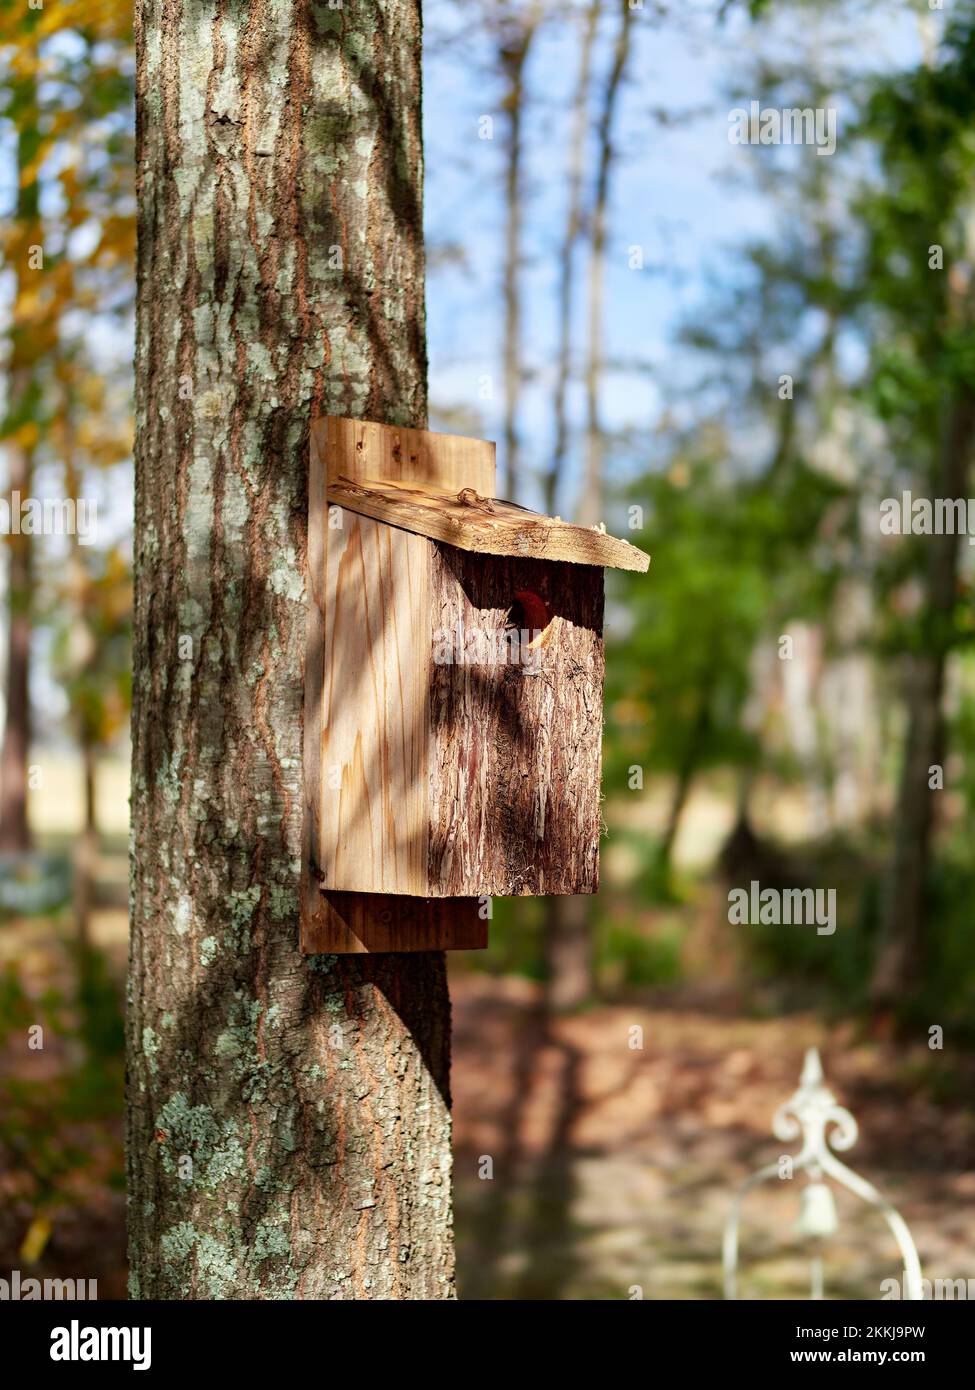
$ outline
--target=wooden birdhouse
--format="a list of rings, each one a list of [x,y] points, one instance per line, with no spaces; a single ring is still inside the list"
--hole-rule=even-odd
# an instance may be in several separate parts
[[[486,945],[487,900],[494,896],[592,893],[598,882],[603,678],[603,568],[648,569],[649,556],[621,540],[495,499],[495,445],[484,441],[331,417],[312,426],[308,525],[309,625],[305,682],[305,825],[302,945],[309,952],[451,949]]]

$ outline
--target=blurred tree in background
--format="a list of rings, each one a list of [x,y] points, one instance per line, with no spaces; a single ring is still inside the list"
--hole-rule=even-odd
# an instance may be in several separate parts
[[[728,103],[839,110],[842,137],[830,158],[784,145],[750,149],[731,176],[762,200],[764,229],[715,268],[706,298],[683,314],[678,361],[657,370],[666,405],[644,431],[619,432],[600,415],[599,396],[629,369],[600,347],[600,266],[625,258],[625,192],[607,194],[603,172],[617,163],[621,190],[639,179],[640,157],[613,127],[613,100],[658,18],[644,15],[633,36],[626,4],[576,6],[565,45],[576,47],[573,105],[562,124],[564,215],[553,277],[544,265],[523,267],[521,297],[531,303],[550,285],[555,299],[554,371],[532,351],[520,355],[517,406],[507,394],[505,438],[519,437],[522,459],[540,438],[533,398],[552,385],[551,465],[542,478],[544,502],[584,519],[631,527],[654,558],[648,581],[612,577],[606,742],[608,850],[617,842],[640,863],[617,895],[612,877],[599,901],[550,903],[544,924],[533,904],[502,905],[499,959],[547,976],[558,1005],[581,1003],[602,922],[610,935],[619,910],[649,940],[683,894],[672,868],[697,785],[718,786],[731,814],[720,862],[712,851],[709,872],[740,875],[759,868],[819,883],[824,872],[844,879],[849,938],[812,965],[803,946],[753,933],[755,968],[840,983],[850,1004],[912,1013],[944,992],[946,959],[952,960],[954,1010],[972,996],[975,960],[958,970],[955,858],[935,857],[935,826],[946,851],[972,754],[968,664],[971,564],[956,538],[885,537],[880,526],[881,501],[906,486],[926,495],[964,497],[970,484],[969,449],[971,162],[970,5],[945,27],[925,9],[916,10],[921,60],[904,72],[873,71],[857,44],[865,13],[804,5],[752,6],[754,40],[741,52],[728,84]],[[536,217],[553,217],[532,177],[532,140],[546,141],[544,116],[521,127],[521,242],[531,247]],[[805,847],[780,843],[770,802],[792,794],[804,802]],[[949,790],[929,789],[930,770],[945,763],[947,726],[957,738]],[[592,237],[589,281],[573,270],[581,240]],[[536,46],[546,33],[537,5],[530,13]],[[521,82],[534,101],[530,55]],[[559,986],[560,959],[569,960],[570,984]],[[933,244],[943,247],[942,269],[931,264]]]
[[[972,94],[975,89],[975,29],[970,11],[950,24],[940,58],[873,89],[865,111],[860,134],[876,144],[879,173],[858,204],[868,242],[862,278],[870,290],[859,312],[871,345],[871,365],[865,386],[868,402],[884,423],[893,465],[892,494],[899,498],[903,489],[928,498],[966,498],[971,495],[975,412],[975,145],[972,132]],[[882,941],[871,984],[877,1004],[893,1006],[923,980],[929,921],[934,911],[930,888],[937,800],[943,796],[946,754],[945,698],[949,664],[972,645],[972,570],[962,568],[961,539],[956,534],[908,537],[879,575],[887,601],[886,652],[901,668],[907,727],[894,820],[894,849],[885,889]]]
[[[112,2],[94,4],[81,0],[37,10],[6,0],[0,8],[0,115],[14,145],[12,202],[0,247],[10,300],[5,329],[7,388],[0,434],[7,460],[12,513],[42,483],[43,493],[77,501],[96,492],[92,472],[127,462],[131,449],[128,354],[124,346],[131,314],[134,235],[132,148],[132,23],[130,6]],[[8,536],[8,641],[4,734],[0,764],[0,849],[25,850],[31,841],[27,802],[31,734],[30,673],[33,631],[40,617],[38,560],[47,539],[16,533]],[[78,626],[88,623],[87,594],[76,578],[59,593],[59,608],[68,599]],[[76,536],[66,538],[74,554],[69,570],[83,565]]]
[[[36,8],[6,0],[0,6],[0,146],[3,152],[0,302],[4,380],[0,434],[12,517],[29,497],[88,508],[84,533],[7,535],[7,633],[0,770],[0,850],[13,853],[1,872],[19,879],[22,859],[39,833],[45,851],[52,838],[28,813],[29,793],[50,774],[50,751],[59,734],[51,713],[51,691],[60,689],[68,714],[61,726],[80,751],[83,811],[73,852],[72,943],[63,962],[52,957],[40,980],[27,960],[22,973],[6,958],[0,994],[0,1046],[9,1057],[21,1055],[26,1018],[44,1040],[34,1066],[5,1065],[0,1084],[0,1154],[11,1177],[10,1213],[29,1213],[19,1253],[30,1264],[42,1257],[56,1212],[76,1194],[120,1185],[117,1123],[123,1077],[120,984],[88,936],[98,868],[95,771],[98,754],[125,730],[129,709],[131,571],[127,499],[131,490],[131,327],[134,243],[131,7],[116,0],[73,0]],[[63,1059],[54,1070],[44,1056]]]

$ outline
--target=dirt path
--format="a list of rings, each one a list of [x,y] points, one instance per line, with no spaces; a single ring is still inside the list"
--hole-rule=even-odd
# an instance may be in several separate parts
[[[461,1296],[472,1298],[626,1298],[637,1285],[646,1299],[720,1297],[719,1241],[731,1191],[749,1172],[789,1151],[771,1133],[771,1114],[796,1087],[805,1047],[820,1047],[829,1084],[860,1122],[860,1139],[846,1159],[901,1208],[915,1235],[927,1277],[975,1279],[975,1118],[969,1098],[975,1095],[971,1059],[857,1042],[849,1028],[830,1030],[810,1015],[756,1021],[658,1000],[651,1006],[603,1006],[544,1030],[534,984],[457,973],[454,981],[456,1194]],[[806,1297],[809,1288],[808,1255],[791,1231],[799,1207],[798,1183],[775,1182],[749,1199],[743,1233],[742,1297]],[[899,1274],[897,1254],[880,1219],[839,1194],[840,1233],[827,1257],[826,1295],[879,1299],[882,1280]],[[633,1027],[643,1030],[643,1049],[629,1046]],[[493,1179],[482,1178],[485,1156],[493,1158]]]

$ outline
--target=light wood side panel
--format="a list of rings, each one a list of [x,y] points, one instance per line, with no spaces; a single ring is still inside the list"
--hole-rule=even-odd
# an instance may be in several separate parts
[[[486,925],[461,902],[427,906],[429,850],[429,708],[432,656],[431,541],[341,509],[330,527],[326,480],[339,472],[350,478],[379,470],[383,476],[494,492],[495,446],[483,441],[331,417],[313,422],[310,448],[308,619],[305,684],[305,826],[302,873],[302,948],[307,952],[330,952],[470,948],[486,944]]]
[[[322,703],[320,880],[323,887],[345,890],[425,895],[428,836],[427,769],[430,644],[429,542],[343,510],[340,527],[328,531],[325,577],[324,671]]]
[[[303,801],[302,856],[300,876],[300,944],[305,953],[327,949],[311,943],[328,939],[318,863],[321,832],[321,776],[322,701],[324,668],[324,624],[325,531],[327,520],[325,463],[318,447],[318,436],[313,428],[311,435],[309,465],[306,597],[306,638],[303,717]]]

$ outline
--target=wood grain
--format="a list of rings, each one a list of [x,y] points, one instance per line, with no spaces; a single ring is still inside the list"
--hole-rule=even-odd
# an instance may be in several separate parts
[[[322,695],[320,881],[323,887],[351,891],[367,885],[375,892],[424,895],[427,887],[426,761],[429,717],[428,638],[430,609],[429,544],[423,539],[344,512],[341,528],[328,531],[325,572],[324,679]]]
[[[595,529],[576,526],[482,494],[468,485],[458,491],[428,483],[407,482],[389,477],[361,477],[340,476],[328,482],[328,500],[363,516],[473,552],[514,557],[544,559],[646,572],[651,558],[632,544]]]
[[[322,891],[319,896],[321,901],[303,937],[304,953],[352,954],[460,949],[484,949],[488,943],[488,921],[480,915],[484,907],[477,898],[461,897],[436,899],[351,892]]]
[[[310,942],[327,939],[325,909],[320,889],[318,864],[321,829],[321,758],[325,615],[324,586],[327,513],[325,466],[318,443],[320,437],[312,424],[311,432],[308,497],[308,534],[306,556],[307,613],[306,624],[302,749],[303,769],[303,810],[300,883],[300,944],[303,952],[312,953],[317,949]]]
[[[487,924],[469,929],[463,907],[424,912],[401,897],[394,909],[377,901],[334,909],[348,893],[428,896],[428,765],[432,608],[430,566],[433,549],[430,541],[326,503],[328,478],[374,473],[457,489],[468,484],[492,492],[495,474],[494,445],[461,437],[331,417],[312,422],[309,499],[309,603],[305,688],[305,826],[303,868],[302,948],[306,951],[371,951],[483,946]]]
[[[331,486],[340,475],[355,481],[366,478],[378,477],[443,487],[455,491],[471,486],[480,492],[494,492],[496,470],[494,443],[444,433],[396,427],[338,417],[326,417],[313,421],[311,428],[312,455],[324,463],[327,484]]]

